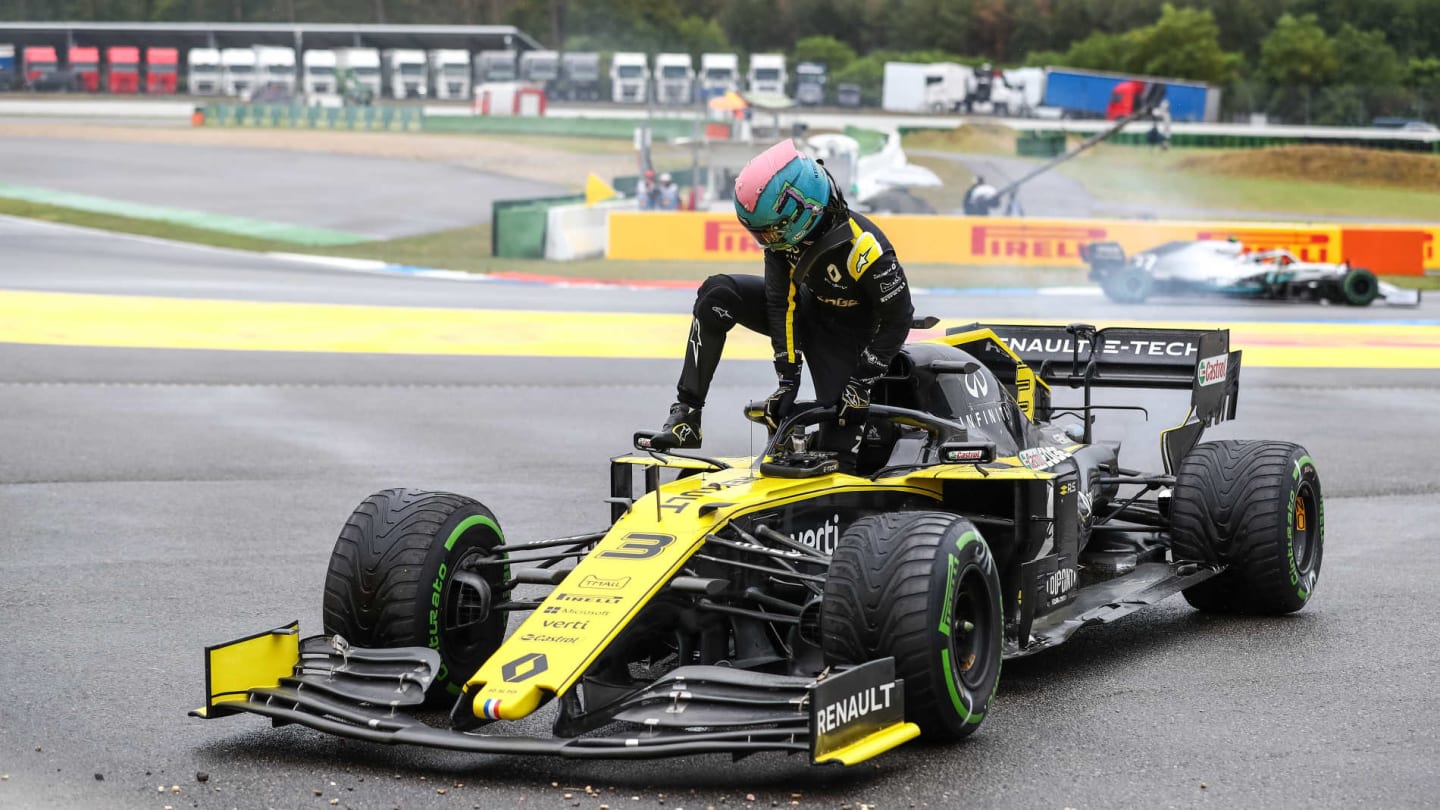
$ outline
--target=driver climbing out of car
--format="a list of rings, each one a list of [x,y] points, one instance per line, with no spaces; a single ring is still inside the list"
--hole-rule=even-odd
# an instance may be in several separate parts
[[[712,275],[700,286],[674,405],[655,442],[656,449],[697,448],[701,443],[701,412],[729,330],[738,323],[771,339],[778,386],[765,402],[765,420],[772,433],[794,408],[802,368],[807,361],[818,402],[836,405],[839,435],[830,441],[852,462],[863,438],[872,389],[908,337],[913,314],[909,285],[888,238],[867,218],[850,210],[838,185],[821,163],[801,153],[788,138],[749,161],[736,180],[734,194],[735,215],[764,249],[764,275]]]

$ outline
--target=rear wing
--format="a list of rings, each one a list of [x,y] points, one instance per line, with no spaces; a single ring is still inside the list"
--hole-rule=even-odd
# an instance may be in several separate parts
[[[1191,407],[1182,424],[1162,433],[1162,449],[1168,471],[1197,443],[1204,428],[1234,418],[1237,409],[1241,351],[1230,351],[1228,329],[1205,330],[1139,327],[1114,327],[1098,329],[1086,323],[1061,326],[976,323],[946,330],[947,337],[977,330],[990,330],[1049,386],[1085,389],[1085,442],[1090,442],[1090,390],[1097,387],[1191,390]]]

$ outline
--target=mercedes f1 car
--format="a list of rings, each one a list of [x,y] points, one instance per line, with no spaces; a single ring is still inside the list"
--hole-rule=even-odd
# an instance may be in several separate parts
[[[1379,280],[1372,271],[1342,262],[1338,264],[1302,261],[1286,249],[1247,251],[1240,242],[1224,240],[1173,241],[1128,257],[1118,242],[1091,243],[1082,247],[1082,257],[1090,267],[1089,279],[1098,283],[1109,300],[1121,303],[1141,303],[1155,295],[1214,295],[1263,299],[1305,301],[1364,306],[1377,300],[1396,305],[1419,305],[1420,291],[1403,289]]]
[[[822,447],[835,410],[813,402],[797,407],[756,458],[715,458],[653,451],[653,432],[634,435],[635,452],[611,459],[609,527],[544,541],[510,538],[484,504],[457,494],[396,489],[366,497],[346,522],[333,549],[324,590],[324,634],[302,639],[296,623],[206,649],[206,719],[246,712],[351,738],[486,753],[610,759],[775,751],[804,755],[812,763],[856,764],[918,736],[947,741],[968,736],[990,715],[1003,661],[1051,649],[1087,625],[1110,622],[1178,593],[1204,611],[1282,614],[1303,608],[1317,584],[1324,542],[1324,505],[1315,463],[1301,446],[1278,441],[1199,441],[1205,428],[1235,416],[1241,360],[1226,331],[974,324],[904,348],[879,384],[853,475]],[[1163,470],[1146,472],[1121,466],[1118,445],[1093,439],[1095,418],[1118,406],[1094,404],[1091,392],[1105,387],[1175,390],[1189,395],[1188,413],[1160,437]],[[548,704],[549,733],[536,733],[537,713]]]

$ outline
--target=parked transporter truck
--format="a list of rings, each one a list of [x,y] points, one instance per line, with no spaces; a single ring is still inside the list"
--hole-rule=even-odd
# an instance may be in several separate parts
[[[82,91],[94,93],[100,91],[100,48],[91,46],[73,46],[68,49],[67,58],[67,65]]]
[[[0,44],[0,92],[9,92],[19,88],[21,84],[16,67],[14,46],[10,44]]]
[[[641,104],[648,101],[647,93],[650,75],[646,54],[637,52],[618,52],[613,54],[611,64],[612,101],[619,103]]]
[[[177,92],[179,60],[178,49],[163,47],[152,47],[145,50],[145,93],[150,94],[173,94]]]
[[[413,49],[388,49],[382,52],[382,70],[386,94],[395,99],[422,98],[427,97],[426,66],[425,51]]]
[[[691,56],[687,53],[661,53],[656,56],[654,77],[655,99],[660,105],[687,105],[693,100],[694,72]]]
[[[476,55],[474,70],[476,83],[512,82],[517,80],[517,52],[512,50],[483,50]]]
[[[221,73],[221,86],[223,94],[228,96],[247,97],[254,90],[256,56],[252,48],[225,48],[220,51]]]
[[[283,90],[285,94],[294,94],[296,87],[296,61],[294,49],[287,47],[263,46],[255,46],[256,64],[255,88],[270,87]]]
[[[140,84],[140,51],[138,47],[130,46],[112,46],[105,49],[105,85],[111,94],[135,94],[139,92]]]
[[[563,54],[561,60],[563,97],[569,100],[597,101],[600,97],[600,58],[598,53],[590,52],[572,52]]]
[[[379,51],[373,48],[343,48],[335,50],[336,58],[337,83],[342,72],[367,90],[371,99],[381,98],[384,85],[382,78],[381,61]]]
[[[707,100],[740,89],[740,76],[738,55],[730,53],[706,53],[701,55],[701,66],[699,80],[702,98]]]
[[[535,50],[522,52],[519,57],[519,79],[543,87],[548,97],[556,92],[560,73],[560,55],[556,50]]]
[[[828,79],[828,72],[825,64],[816,62],[801,62],[796,67],[796,73],[795,96],[798,103],[811,106],[823,104],[825,100],[825,89]]]
[[[432,98],[450,100],[469,99],[471,90],[471,63],[469,51],[462,49],[436,49],[429,52],[429,83]]]
[[[191,48],[187,54],[187,88],[190,95],[215,95],[222,92],[221,54],[217,48]]]
[[[311,49],[303,52],[302,60],[301,89],[306,96],[319,96],[338,93],[337,70],[337,54],[331,49]]]
[[[749,93],[785,94],[787,78],[785,57],[781,54],[752,54],[750,59],[747,77]]]

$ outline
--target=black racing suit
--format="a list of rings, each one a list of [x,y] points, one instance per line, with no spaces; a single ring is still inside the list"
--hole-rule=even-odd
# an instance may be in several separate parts
[[[691,333],[678,388],[678,401],[697,409],[703,406],[729,330],[737,323],[771,338],[777,375],[796,376],[807,358],[818,402],[835,403],[851,378],[870,386],[886,369],[907,338],[914,312],[908,283],[889,240],[868,218],[852,212],[843,218],[829,214],[815,232],[823,234],[812,243],[784,251],[766,250],[764,278],[750,275],[715,275],[704,281],[697,295]]]

